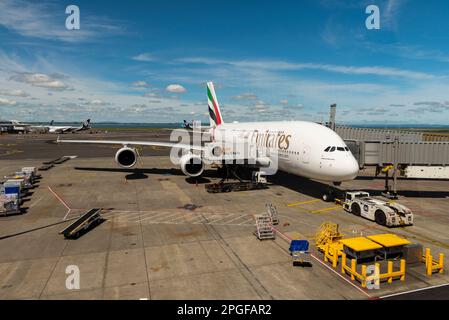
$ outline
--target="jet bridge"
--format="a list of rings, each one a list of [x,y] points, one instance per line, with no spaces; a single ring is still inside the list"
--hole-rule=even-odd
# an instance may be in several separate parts
[[[344,140],[358,161],[360,168],[367,166],[383,166],[396,163],[405,166],[440,166],[444,167],[449,165],[449,142],[405,141],[396,140],[394,141],[370,141]]]
[[[436,179],[449,179],[449,135],[434,133],[427,133],[409,130],[369,128],[359,128],[335,124],[335,111],[336,105],[331,105],[330,117],[327,126],[331,128],[339,134],[343,139],[357,160],[361,169],[367,166],[376,166],[376,175],[382,172],[385,173],[385,191],[387,196],[391,195],[396,196],[396,181],[399,176],[409,178]],[[389,180],[389,171],[393,170],[393,191],[390,193]]]
[[[385,195],[389,197],[395,198],[397,189],[397,180],[398,176],[408,178],[435,179],[449,179],[449,142],[415,141],[400,141],[397,136],[393,141],[366,141],[350,140],[346,139],[345,142],[357,160],[361,169],[367,166],[376,166],[376,176],[382,172],[385,173]],[[393,170],[393,191],[390,190],[389,181],[389,170]]]

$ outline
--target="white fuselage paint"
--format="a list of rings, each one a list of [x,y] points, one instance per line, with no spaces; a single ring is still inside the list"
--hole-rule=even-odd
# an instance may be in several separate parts
[[[235,140],[252,144],[256,144],[260,147],[265,149],[269,158],[277,156],[279,170],[308,178],[331,182],[339,182],[352,180],[358,175],[359,167],[357,162],[351,152],[346,149],[346,145],[340,136],[330,129],[317,123],[301,121],[281,121],[277,122],[229,123],[222,124],[210,131],[215,142],[231,142]],[[324,152],[327,147],[335,147],[334,152]]]

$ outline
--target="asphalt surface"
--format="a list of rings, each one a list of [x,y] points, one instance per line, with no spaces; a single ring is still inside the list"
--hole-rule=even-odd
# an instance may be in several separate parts
[[[48,159],[49,155],[56,158],[66,155],[77,155],[84,158],[113,157],[120,146],[121,145],[98,145],[70,144],[56,143],[58,135],[54,134],[31,134],[23,135],[9,134],[0,135],[0,160],[27,159]],[[107,140],[154,141],[170,141],[170,130],[161,129],[156,131],[127,131],[103,133],[77,133],[60,135],[60,139]],[[143,156],[160,156],[169,154],[169,149],[158,147],[143,147]]]
[[[391,296],[388,296],[382,299],[385,300],[449,300],[449,284],[441,286],[434,287],[417,291],[408,292]]]

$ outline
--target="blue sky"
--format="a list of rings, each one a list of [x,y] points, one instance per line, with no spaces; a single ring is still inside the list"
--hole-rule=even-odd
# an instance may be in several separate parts
[[[30,121],[79,121],[87,117],[97,121],[148,122],[175,122],[184,119],[208,120],[204,82],[214,81],[225,121],[301,120],[326,121],[330,103],[338,103],[337,120],[341,123],[410,123],[449,124],[449,2],[442,0],[427,2],[416,0],[346,1],[331,0],[283,1],[228,0],[208,1],[46,1],[0,0],[0,118]],[[65,7],[75,3],[81,10],[81,30],[65,30]],[[381,13],[381,30],[367,30],[365,26],[365,7],[370,4],[378,5]]]

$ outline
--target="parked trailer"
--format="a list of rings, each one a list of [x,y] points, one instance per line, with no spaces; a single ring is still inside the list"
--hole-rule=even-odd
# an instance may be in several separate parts
[[[0,193],[8,195],[9,194],[17,195],[17,197],[20,204],[22,202],[22,198],[25,196],[24,185],[23,179],[9,179],[4,182]]]
[[[344,199],[342,202],[343,208],[347,211],[357,216],[363,217],[369,220],[374,221],[378,224],[384,226],[391,227],[413,225],[413,214],[411,210],[400,204],[386,201],[370,197],[369,192],[358,191],[353,192],[346,192]]]
[[[14,180],[23,180],[23,188],[27,189],[28,188],[32,188],[34,185],[34,179],[32,175],[28,173],[20,172],[16,172],[13,174],[8,176],[4,176],[5,179]]]
[[[18,196],[15,194],[0,194],[0,215],[7,215],[20,213],[20,206]]]
[[[34,178],[32,179],[36,179],[40,177],[37,171],[37,168],[35,167],[23,167],[21,170],[21,172],[28,174],[29,174]]]

